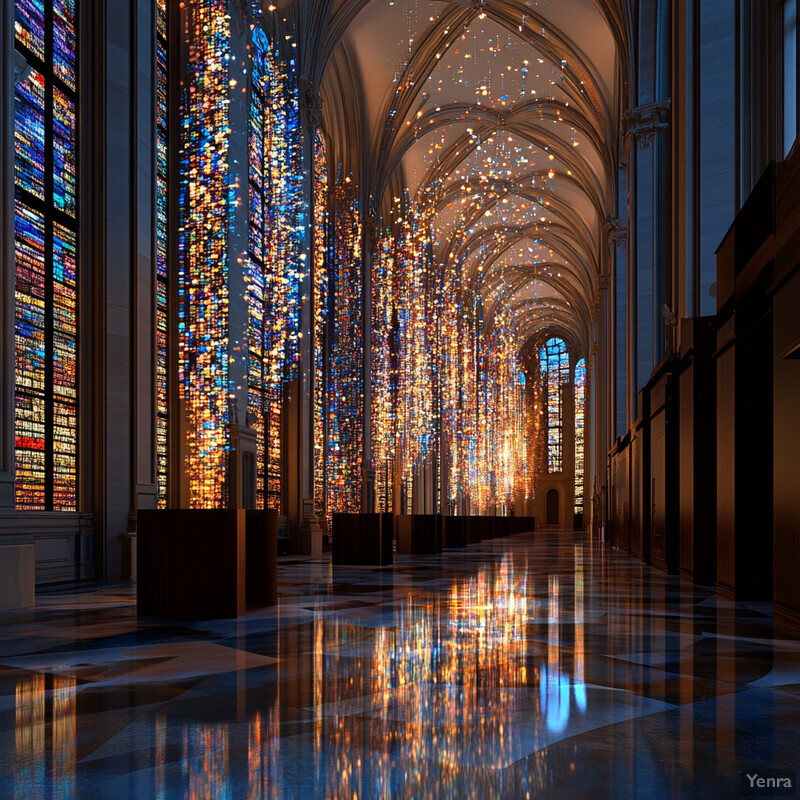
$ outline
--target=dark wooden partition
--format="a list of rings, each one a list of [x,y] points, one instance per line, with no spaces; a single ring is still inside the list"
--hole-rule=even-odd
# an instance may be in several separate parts
[[[699,584],[713,584],[716,578],[716,366],[713,356],[716,346],[716,333],[712,318],[682,319],[681,332],[681,369],[679,381],[680,429],[680,484],[679,491],[680,513],[680,571],[683,576]]]
[[[513,517],[509,517],[508,522],[509,534],[512,535],[522,533],[531,533],[535,531],[535,517],[531,516],[517,516]]]
[[[405,554],[436,554],[442,552],[442,515],[417,514],[415,515],[397,515],[397,552]]]
[[[717,348],[715,352],[717,387],[717,584],[721,594],[741,600],[773,600],[774,445],[776,433],[774,429],[774,397],[773,297],[776,291],[773,261],[765,257],[764,245],[773,246],[775,229],[775,165],[771,163],[748,197],[717,252]],[[788,247],[791,264],[798,263],[794,244]],[[787,208],[796,209],[798,204],[793,196]]]
[[[245,510],[177,510],[138,510],[137,515],[137,612],[143,615],[189,619],[230,618],[240,616],[246,610],[245,575],[246,520]]]
[[[266,606],[277,604],[277,531],[278,513],[273,509],[246,511],[246,603]]]
[[[476,518],[480,533],[481,540],[487,540],[495,537],[495,528],[493,518],[488,516],[477,516]]]
[[[650,514],[650,562],[653,566],[671,573],[677,573],[679,566],[679,411],[678,384],[675,359],[663,360],[648,384],[650,411],[650,484],[649,510]]]
[[[776,619],[800,625],[800,419],[798,412],[800,401],[800,285],[800,272],[796,258],[785,263],[786,270],[794,268],[794,273],[776,295],[774,301],[775,327],[774,350],[775,389],[774,512],[774,598]]]
[[[381,566],[391,564],[393,560],[392,529],[389,524],[382,525],[382,515],[377,513],[333,513],[332,518],[333,544],[332,564],[349,565],[370,565]]]
[[[467,546],[467,517],[463,516],[450,515],[442,517],[443,527],[443,548],[462,548]]]
[[[476,544],[481,542],[481,527],[479,521],[480,518],[476,516],[467,516],[465,524],[466,528],[467,544]]]

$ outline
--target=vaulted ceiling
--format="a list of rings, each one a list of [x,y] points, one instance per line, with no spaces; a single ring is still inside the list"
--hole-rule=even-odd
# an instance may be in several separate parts
[[[373,208],[386,214],[395,198],[407,191],[411,197],[435,205],[436,259],[458,258],[465,282],[483,292],[490,307],[501,303],[514,308],[522,340],[552,332],[561,333],[585,350],[590,346],[592,311],[600,275],[607,260],[607,221],[614,216],[614,184],[621,140],[618,128],[627,72],[625,0],[488,0],[439,2],[428,0],[342,0],[328,4],[311,0],[309,4],[286,6],[283,27],[298,38],[300,73],[320,89],[325,125],[347,169],[357,173]],[[279,17],[285,10],[269,6]]]

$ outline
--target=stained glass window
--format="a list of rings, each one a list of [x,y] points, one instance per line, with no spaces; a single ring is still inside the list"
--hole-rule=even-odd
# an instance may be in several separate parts
[[[328,231],[328,174],[325,144],[317,128],[314,141],[313,224],[313,270],[312,281],[314,324],[313,335],[314,380],[313,397],[314,483],[315,512],[319,515],[325,515],[325,373],[324,369],[326,344],[328,277],[327,271]]]
[[[168,208],[169,128],[168,105],[168,72],[167,5],[166,0],[158,0],[157,6],[156,69],[156,303],[156,435],[158,508],[166,508],[168,503],[169,403],[169,290],[168,247],[169,223]]]
[[[562,391],[564,384],[569,384],[569,359],[566,344],[562,339],[555,337],[546,341],[545,345],[540,348],[539,358],[541,374],[545,383],[547,399],[547,473],[559,473],[563,471],[563,398]]]
[[[78,283],[77,266],[77,78],[75,0],[17,0],[15,7],[15,46],[31,68],[15,90],[15,439],[16,467],[15,504],[18,509],[73,510],[77,508],[78,369],[77,330]]]
[[[306,222],[302,175],[302,156],[303,140],[299,122],[299,106],[291,73],[292,65],[283,64],[260,27],[253,30],[254,57],[252,85],[249,108],[249,237],[248,304],[249,308],[248,403],[249,424],[257,433],[257,506],[280,509],[283,466],[282,440],[284,385],[296,372],[299,327],[300,283],[307,268],[304,236]]]
[[[180,162],[179,203],[180,225],[176,227],[178,250],[173,277],[177,286],[177,315],[178,387],[185,410],[187,430],[185,468],[188,481],[188,502],[191,508],[225,507],[228,503],[229,431],[230,414],[229,265],[229,236],[237,201],[229,166],[230,42],[230,19],[226,0],[206,0],[192,4],[192,13],[186,18],[187,54],[180,106]]]
[[[586,360],[581,358],[576,365],[574,382],[575,390],[575,493],[574,512],[579,515],[584,509],[585,442],[586,379]]]
[[[363,402],[364,398],[363,367],[364,350],[362,307],[363,260],[361,254],[362,234],[359,205],[352,179],[348,177],[343,180],[338,177],[335,183],[331,253],[330,288],[331,338],[328,368],[328,398],[327,509],[329,513],[340,512],[354,513],[361,510],[361,491],[363,447]]]

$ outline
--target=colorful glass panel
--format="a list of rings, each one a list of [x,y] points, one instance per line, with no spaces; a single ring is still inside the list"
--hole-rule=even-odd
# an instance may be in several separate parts
[[[75,0],[56,0],[53,4],[53,69],[54,75],[65,83],[74,92],[76,88],[75,72],[76,60],[75,11]]]
[[[336,512],[357,512],[361,510],[361,496],[363,445],[363,405],[364,397],[363,374],[363,310],[362,283],[363,275],[361,214],[354,187],[349,178],[336,181],[333,216],[333,247],[330,276],[331,314],[331,335],[328,384],[327,510],[329,514]]]
[[[189,505],[193,508],[213,508],[228,505],[228,485],[230,397],[228,296],[229,259],[228,236],[237,199],[228,167],[229,138],[230,22],[226,0],[208,0],[193,5],[189,23],[187,65],[180,111],[181,138],[180,231],[178,242],[178,345],[181,396],[186,410],[187,429],[185,466],[189,485]]]
[[[32,70],[27,79],[20,83],[15,90],[15,181],[17,186],[26,190],[41,200],[45,200],[45,79],[39,72]]]
[[[581,358],[576,365],[574,382],[575,390],[575,493],[574,512],[578,514],[583,513],[584,507],[585,448],[585,422],[586,400],[586,360]]]
[[[42,61],[45,59],[45,5],[44,0],[17,0],[15,4],[15,41],[29,50],[33,56]]]
[[[254,61],[248,132],[249,232],[248,303],[249,307],[248,406],[249,424],[257,434],[256,491],[258,507],[281,508],[283,386],[295,374],[299,337],[300,284],[307,272],[304,235],[306,222],[302,175],[303,140],[299,122],[298,100],[290,65],[283,63],[260,27],[253,30]]]
[[[16,42],[32,69],[15,91],[15,456],[16,469],[15,500],[17,509],[72,510],[77,509],[78,435],[78,282],[77,269],[78,247],[75,218],[77,214],[76,73],[75,1],[57,0],[50,4],[20,0],[15,5]]]
[[[548,340],[540,350],[539,356],[541,373],[546,385],[547,403],[547,473],[559,473],[563,471],[563,386],[569,383],[569,358],[566,345],[562,339],[554,337]]]
[[[323,517],[326,513],[325,490],[325,349],[328,314],[327,304],[328,284],[327,261],[328,239],[328,174],[326,148],[320,132],[316,129],[314,142],[313,213],[313,278],[312,282],[314,323],[313,332],[313,351],[314,373],[313,396],[314,487],[315,512]]]
[[[53,88],[53,206],[74,218],[76,210],[76,128],[75,103],[57,88]]]
[[[168,506],[169,426],[169,289],[168,250],[169,221],[168,198],[169,161],[168,138],[169,133],[168,98],[168,71],[167,8],[165,0],[159,0],[156,7],[157,30],[156,45],[156,231],[156,462],[157,504],[160,509]]]

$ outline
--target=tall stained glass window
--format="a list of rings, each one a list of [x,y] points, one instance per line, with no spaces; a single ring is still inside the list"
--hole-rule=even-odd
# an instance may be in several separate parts
[[[157,476],[158,508],[166,508],[168,501],[168,433],[169,381],[169,348],[168,217],[168,152],[169,119],[168,112],[168,27],[167,0],[158,0],[156,10],[156,157],[156,355],[157,362],[156,407]]]
[[[329,220],[328,211],[328,180],[327,157],[324,141],[317,128],[314,139],[313,216],[313,270],[312,283],[314,318],[313,341],[314,374],[313,403],[314,489],[315,512],[319,515],[325,515],[325,373],[324,369],[326,340],[328,283],[327,258],[329,238],[328,231]]]
[[[581,358],[576,365],[574,382],[575,392],[575,472],[574,513],[578,514],[583,513],[584,507],[585,443],[586,380],[586,360]]]
[[[330,355],[328,363],[328,435],[326,472],[327,510],[329,514],[337,512],[356,513],[361,509],[361,476],[363,452],[363,411],[364,405],[363,362],[364,356],[362,288],[363,262],[361,253],[362,231],[356,189],[349,176],[343,180],[338,177],[335,182],[332,232],[329,295],[330,321]]]
[[[77,510],[77,367],[78,242],[77,237],[77,47],[76,24],[77,0],[17,0],[15,7],[15,47],[28,63],[28,71],[14,91],[15,196],[15,502],[17,509],[44,510]]]
[[[547,473],[559,473],[563,471],[563,402],[562,387],[569,382],[569,358],[566,345],[562,339],[555,337],[546,341],[545,345],[541,347],[539,357],[541,374],[546,386],[547,404]]]
[[[299,122],[299,107],[292,74],[293,64],[283,64],[260,27],[253,30],[254,58],[249,109],[249,246],[248,301],[249,310],[248,417],[257,435],[257,506],[280,509],[282,488],[283,458],[282,442],[284,385],[296,374],[299,332],[300,283],[307,268],[305,246],[305,213],[302,160],[303,140]]]

